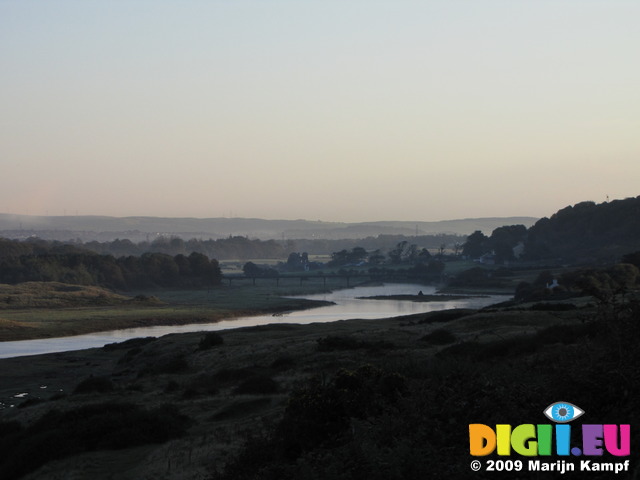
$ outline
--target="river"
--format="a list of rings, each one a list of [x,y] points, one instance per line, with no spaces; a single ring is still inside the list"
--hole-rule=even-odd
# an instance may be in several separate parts
[[[388,300],[361,299],[357,298],[381,295],[417,294],[420,290],[426,295],[435,294],[435,287],[413,284],[385,284],[387,285],[357,287],[327,293],[303,296],[309,299],[332,301],[334,305],[293,312],[277,316],[269,315],[260,315],[234,318],[213,323],[202,323],[182,325],[154,326],[107,331],[75,336],[6,342],[0,342],[0,358],[5,358],[77,350],[102,346],[109,343],[119,342],[133,338],[152,336],[157,337],[172,333],[183,333],[197,331],[214,331],[273,323],[290,323],[305,324],[319,322],[328,322],[354,318],[363,319],[375,319],[456,308],[479,308],[510,299],[505,295],[497,295],[445,301],[419,302]]]

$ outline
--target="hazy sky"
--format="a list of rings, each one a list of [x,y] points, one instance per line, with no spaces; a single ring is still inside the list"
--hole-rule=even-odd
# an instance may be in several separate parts
[[[215,217],[228,216],[337,221],[425,220],[514,215],[547,216],[568,204],[640,196],[640,0],[466,0],[415,1],[399,0],[255,0],[150,1],[132,0],[0,0],[0,212],[38,215],[87,214]]]

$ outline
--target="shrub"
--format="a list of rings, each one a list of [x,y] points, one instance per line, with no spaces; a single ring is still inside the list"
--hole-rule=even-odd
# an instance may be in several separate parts
[[[423,320],[418,321],[419,324],[430,323],[443,322],[447,322],[455,320],[472,314],[476,312],[475,310],[471,309],[449,309],[451,310],[446,310],[428,313]]]
[[[346,469],[354,467],[351,457],[348,468],[341,459],[332,459],[334,464],[340,463],[340,471],[346,475],[318,475],[310,477],[308,472],[296,472],[295,464],[303,459],[307,452],[315,451],[319,456],[324,452],[335,452],[349,443],[354,431],[349,428],[353,419],[365,419],[384,416],[386,412],[399,411],[393,407],[407,392],[406,378],[398,374],[385,372],[368,364],[354,370],[340,370],[330,383],[314,377],[290,395],[288,406],[282,419],[268,435],[250,437],[238,456],[227,463],[224,474],[214,477],[230,480],[264,478],[292,479],[297,478],[366,478],[361,476],[349,476]],[[374,426],[380,422],[374,421],[369,425]],[[421,478],[410,476],[405,478]]]
[[[198,350],[206,350],[211,348],[215,346],[222,345],[224,341],[222,336],[215,332],[208,332],[201,339],[199,343]]]
[[[226,406],[212,416],[211,420],[215,421],[226,420],[245,416],[250,413],[253,414],[271,404],[271,399],[263,397],[235,403]]]
[[[88,451],[106,449],[120,449],[150,443],[161,443],[184,434],[189,422],[187,417],[181,415],[174,407],[164,406],[151,410],[145,410],[133,404],[123,403],[104,403],[84,406],[74,410],[65,411],[51,410],[28,428],[19,428],[11,424],[7,428],[0,424],[0,446],[4,455],[0,458],[0,479],[17,479],[49,461]]]
[[[444,329],[437,329],[422,337],[420,340],[427,342],[434,345],[445,345],[453,343],[456,341],[456,336],[448,330]]]
[[[24,408],[42,403],[43,401],[45,401],[40,398],[30,398],[23,402],[18,405],[17,408]]]
[[[459,343],[446,348],[438,352],[437,356],[441,358],[452,356],[488,361],[494,359],[501,359],[505,357],[513,357],[534,352],[540,345],[534,336],[521,336],[483,343],[472,341],[468,341]]]
[[[240,380],[246,379],[250,377],[254,376],[261,372],[263,369],[258,368],[254,368],[246,367],[248,368],[226,369],[222,369],[215,373],[212,378],[217,381],[225,384],[234,382]]]
[[[480,360],[488,360],[506,357],[515,357],[535,352],[539,350],[545,345],[558,343],[567,344],[572,344],[582,337],[595,335],[597,326],[593,321],[583,325],[554,325],[540,330],[534,335],[523,335],[482,343],[474,341],[462,342],[444,349],[437,354],[440,357],[454,356]]]
[[[103,350],[109,351],[125,349],[130,349],[136,347],[141,347],[156,340],[156,337],[137,337],[121,342],[107,344],[102,347]]]
[[[336,335],[331,335],[317,340],[318,346],[318,350],[322,352],[327,352],[343,350],[347,350],[366,349],[375,351],[396,348],[393,343],[383,340],[371,342],[371,341],[358,340],[352,337]]]
[[[362,343],[353,337],[332,335],[318,339],[317,342],[319,351],[323,351],[350,350],[362,348]]]
[[[536,311],[565,311],[576,310],[577,306],[573,304],[569,303],[537,303],[532,305],[530,309]]]
[[[214,395],[219,392],[218,381],[211,375],[201,374],[187,383],[186,385],[185,396],[193,396],[206,394],[207,395]]]
[[[166,385],[164,391],[166,393],[170,393],[175,392],[179,390],[180,386],[175,380],[170,380]]]
[[[100,376],[101,377],[90,377],[81,381],[75,388],[73,394],[99,393],[106,393],[110,392],[114,390],[114,386],[112,382],[109,378]]]
[[[183,354],[160,358],[152,365],[147,367],[140,372],[140,375],[149,374],[175,374],[184,372],[189,369],[189,365]]]
[[[270,367],[277,370],[286,370],[294,367],[296,362],[294,358],[288,355],[284,355],[277,358],[271,363]]]
[[[248,378],[241,383],[233,392],[237,394],[250,394],[265,395],[277,393],[279,390],[279,384],[273,379],[271,377],[258,375]]]
[[[132,359],[142,351],[143,350],[139,347],[134,347],[126,352],[118,361],[119,365],[131,362]]]
[[[550,344],[555,343],[570,344],[574,344],[581,338],[588,335],[592,336],[597,334],[597,325],[591,322],[590,323],[578,325],[553,325],[538,331],[536,334],[536,340],[541,344]]]
[[[19,432],[23,429],[22,425],[17,421],[0,421],[0,439],[4,438],[9,435]]]

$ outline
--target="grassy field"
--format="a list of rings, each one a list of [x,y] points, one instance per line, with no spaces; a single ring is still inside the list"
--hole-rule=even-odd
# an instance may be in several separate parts
[[[364,279],[324,277],[316,273],[309,272],[303,276],[248,279],[233,276],[241,271],[242,262],[225,262],[223,267],[228,275],[221,286],[207,289],[165,289],[137,291],[118,294],[103,288],[62,284],[53,282],[33,282],[16,285],[0,285],[0,341],[8,341],[76,335],[108,330],[143,326],[211,322],[230,317],[309,308],[319,304],[301,299],[293,299],[285,297],[318,293],[353,286]],[[467,268],[466,262],[456,262],[446,265],[451,271]]]
[[[0,285],[0,341],[7,341],[66,336],[116,329],[142,326],[212,322],[231,317],[273,312],[280,312],[308,308],[322,304],[304,299],[284,298],[288,296],[314,293],[344,286],[339,279],[327,282],[326,286],[320,281],[302,282],[298,279],[282,280],[277,287],[272,279],[259,279],[254,287],[250,280],[237,280],[234,284],[200,290],[165,290],[133,292],[126,296],[117,294],[101,288],[36,282],[14,286],[10,285]]]
[[[52,282],[45,283],[33,282],[17,285],[0,285],[0,341],[20,340],[64,336],[140,326],[210,322],[229,317],[309,308],[315,304],[306,300],[283,298],[344,288],[348,286],[345,278],[324,277],[310,271],[302,277],[282,275],[278,278],[245,279],[232,276],[241,274],[243,261],[228,261],[221,266],[227,275],[222,286],[207,289],[177,290],[149,290],[119,294],[97,287],[69,285]],[[508,277],[501,277],[502,288],[469,288],[444,290],[449,293],[476,294],[499,293],[512,293],[521,281],[533,281],[544,269],[519,270]],[[447,262],[445,273],[450,276],[478,266],[477,262],[461,261]],[[349,286],[354,286],[362,279],[350,278]],[[269,264],[262,259],[256,263]],[[484,266],[494,270],[500,267]]]
[[[96,287],[72,285],[55,282],[28,282],[15,285],[0,284],[0,311],[7,310],[49,308],[58,308],[70,306],[75,307],[89,305],[93,306],[100,305],[105,306],[124,305],[135,301],[129,296],[119,295],[106,289]]]

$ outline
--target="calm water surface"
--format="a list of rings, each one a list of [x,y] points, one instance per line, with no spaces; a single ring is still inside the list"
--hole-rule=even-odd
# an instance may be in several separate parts
[[[297,311],[277,316],[263,315],[236,318],[217,322],[170,326],[155,326],[116,330],[76,336],[8,342],[0,342],[0,358],[5,358],[84,349],[98,347],[109,343],[118,342],[133,338],[151,336],[157,337],[171,333],[181,333],[197,331],[212,331],[274,323],[288,323],[307,324],[317,322],[328,322],[349,319],[373,319],[435,311],[454,308],[479,308],[503,301],[508,300],[510,296],[498,295],[451,301],[421,302],[386,300],[368,300],[355,298],[379,295],[416,294],[421,290],[425,295],[435,293],[435,287],[412,284],[390,284],[378,286],[357,287],[325,294],[307,295],[302,298],[335,302],[335,305],[301,311]]]

